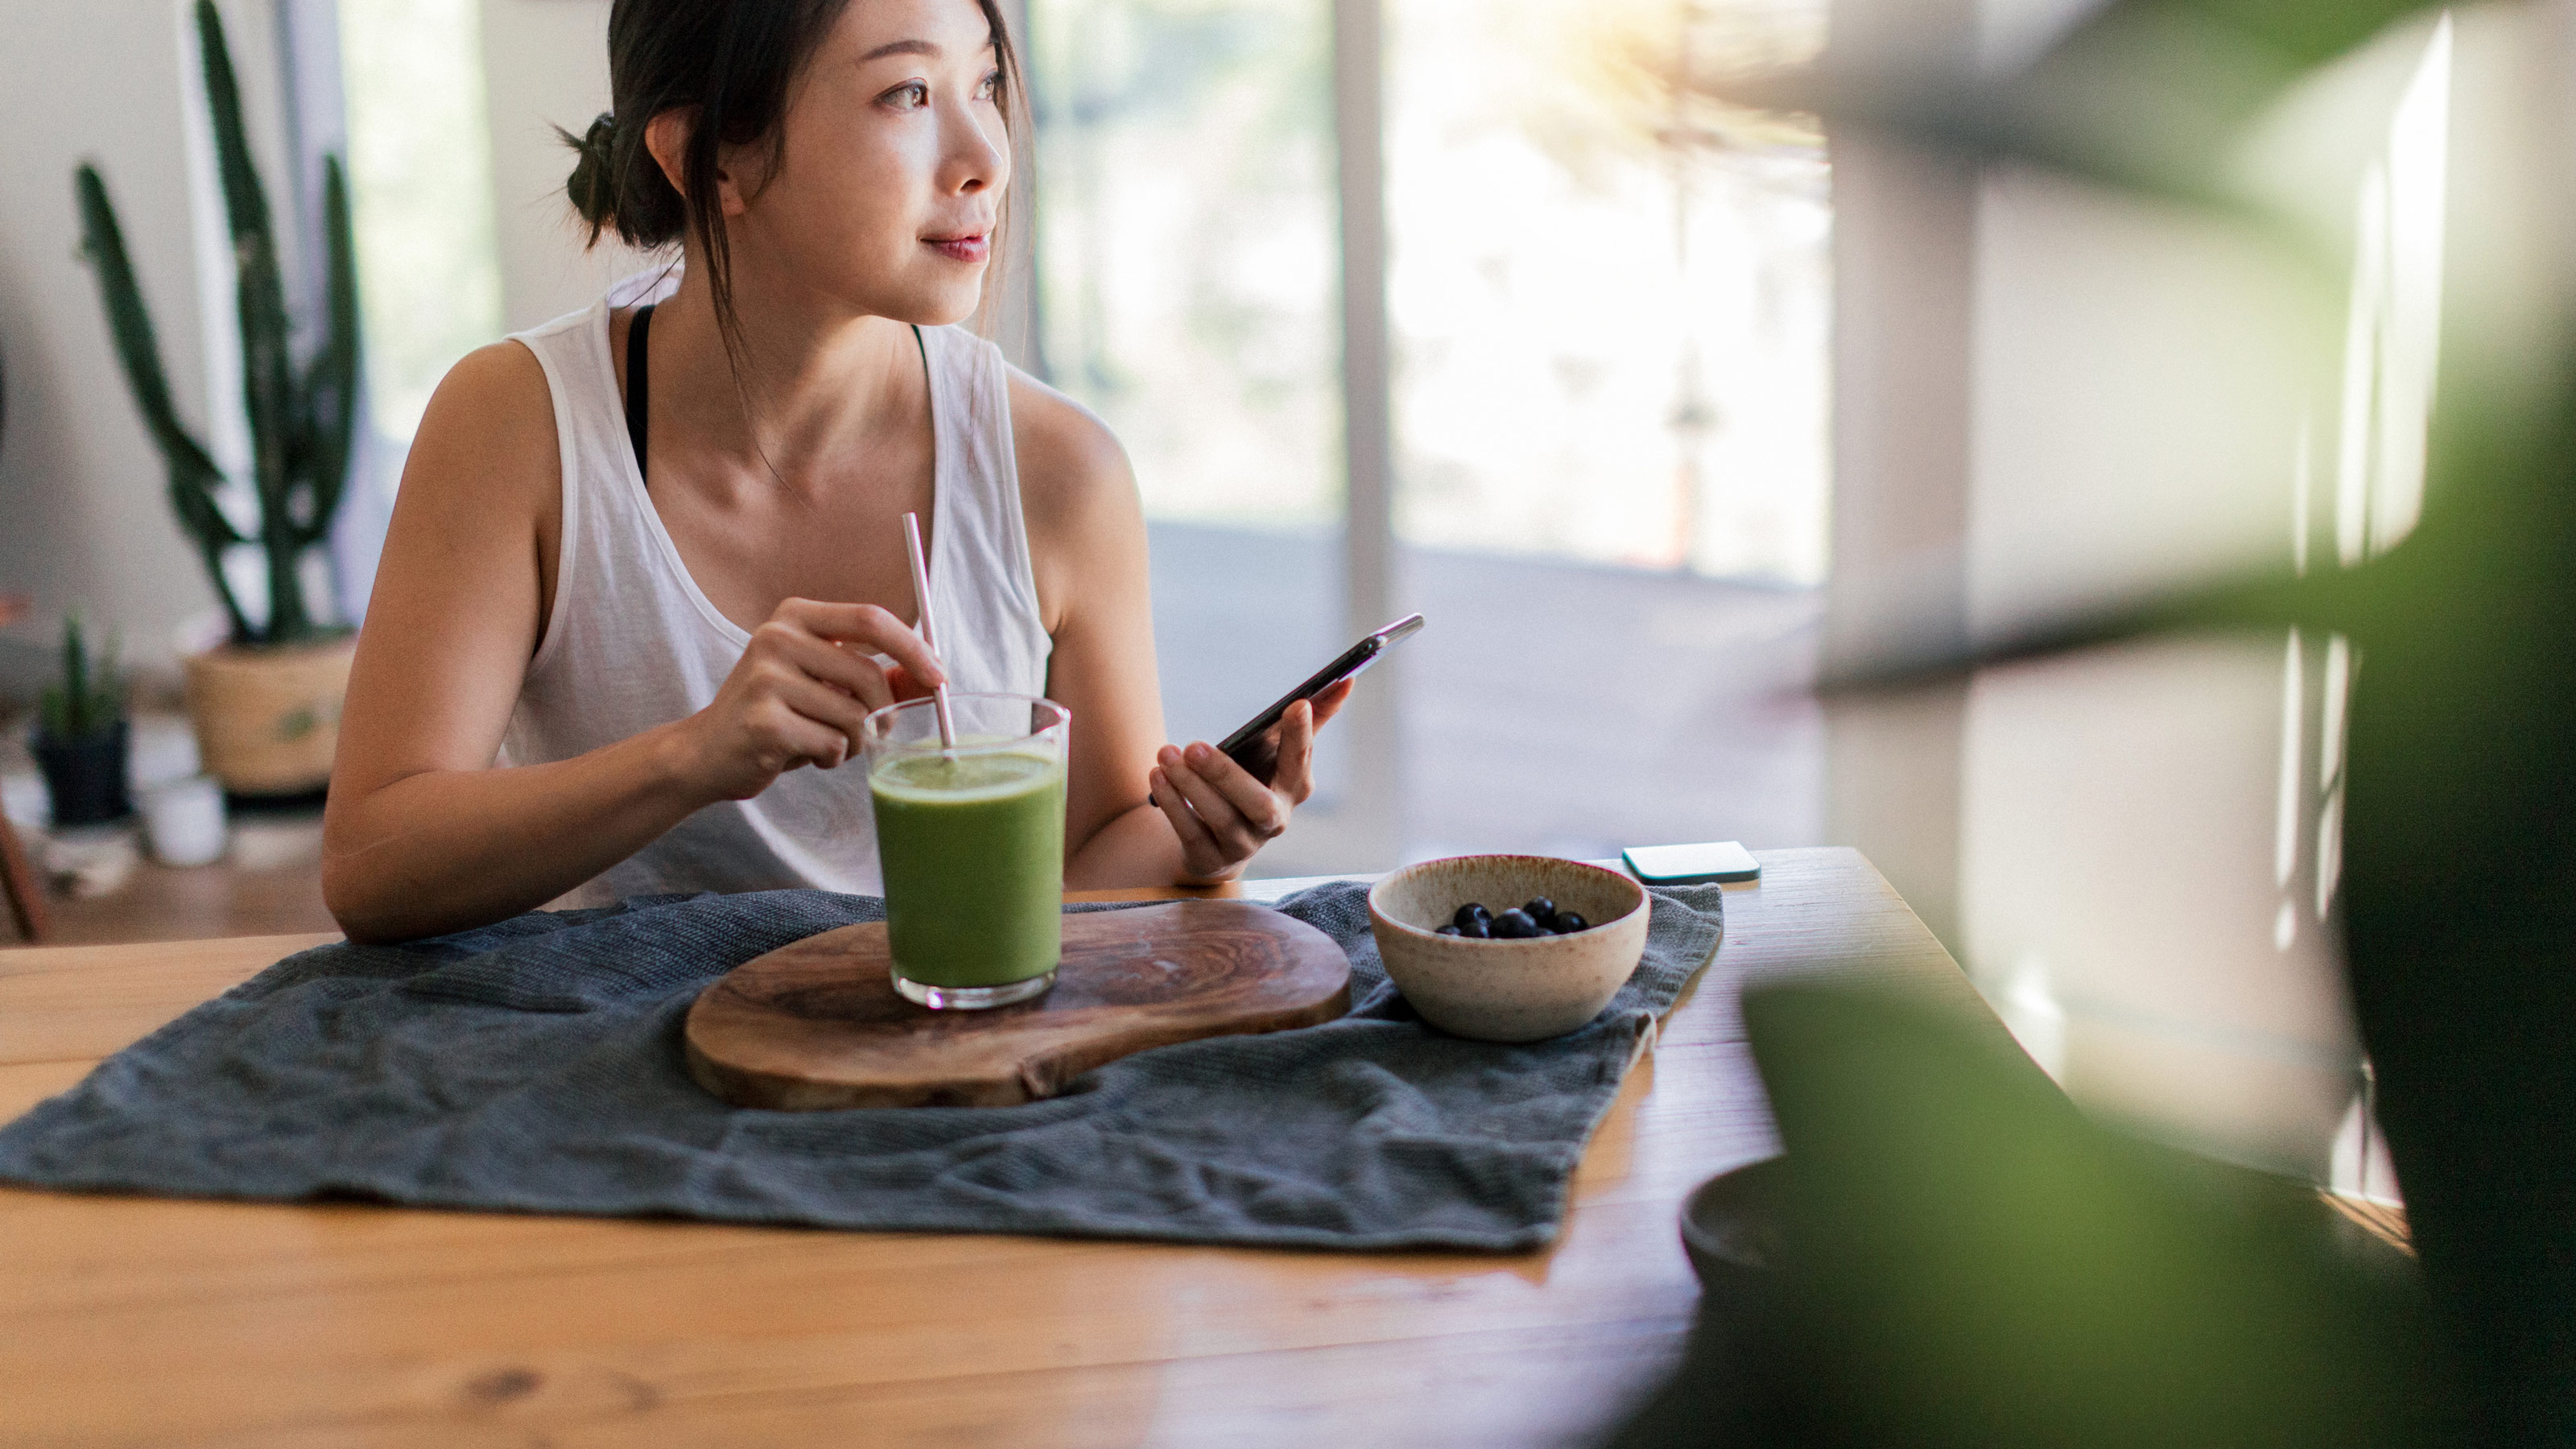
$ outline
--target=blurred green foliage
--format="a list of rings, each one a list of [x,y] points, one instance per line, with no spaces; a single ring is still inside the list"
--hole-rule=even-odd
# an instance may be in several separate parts
[[[115,642],[112,638],[103,654],[93,659],[80,618],[76,612],[65,619],[59,682],[45,687],[40,697],[39,722],[42,738],[67,743],[88,739],[112,729],[123,716],[123,692]]]
[[[2195,1193],[2184,1170],[2105,1137],[1963,1054],[1941,1025],[1878,1002],[1785,994],[1747,1007],[1801,1189],[1807,1263],[1774,1323],[1807,1350],[1792,1361],[1734,1329],[1739,1355],[1815,1377],[1753,1416],[1756,1441],[2045,1444],[2576,1443],[2576,1108],[2576,805],[2576,381],[2564,339],[2534,358],[2530,318],[2561,328],[2551,296],[2527,295],[2510,319],[2491,307],[2446,306],[2420,522],[2401,542],[2350,568],[2237,576],[2140,602],[2028,621],[1962,648],[1931,631],[1843,667],[1830,688],[1866,692],[1951,680],[1991,664],[2177,631],[2296,627],[2346,634],[2360,661],[2350,711],[2338,924],[2350,993],[2421,1264],[2422,1309],[2327,1263],[2255,1207]],[[2114,0],[2017,73],[1977,76],[1957,67],[1810,70],[1725,81],[1730,98],[1822,111],[1830,128],[1874,129],[1977,160],[2021,164],[2229,215],[2275,240],[2332,294],[2352,263],[2248,200],[2222,170],[2226,140],[2303,77],[2431,6],[2310,0]],[[1765,1377],[1707,1358],[1731,1330],[1704,1324],[1695,1376],[1721,1400]],[[1626,1444],[1714,1442],[1664,1405],[1633,1428]]]
[[[2398,1250],[2351,1233],[2304,1183],[2204,1162],[2124,1138],[2089,1123],[1993,1022],[1948,1002],[1849,984],[1782,983],[1747,993],[1746,1022],[1792,1168],[1782,1225],[1788,1268],[1713,1282],[1683,1375],[1622,1434],[1619,1449],[1691,1444],[2029,1446],[2370,1449],[2443,1442],[2455,1429],[2410,1269]]]

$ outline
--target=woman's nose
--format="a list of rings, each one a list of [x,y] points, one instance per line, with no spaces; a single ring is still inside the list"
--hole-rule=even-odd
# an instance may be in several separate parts
[[[957,194],[969,194],[988,189],[999,190],[1008,183],[1011,165],[1006,133],[999,134],[1000,122],[986,120],[972,106],[953,109],[945,129],[943,163],[945,188]]]

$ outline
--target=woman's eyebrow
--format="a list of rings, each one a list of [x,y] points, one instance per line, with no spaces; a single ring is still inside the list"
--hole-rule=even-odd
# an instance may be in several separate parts
[[[939,46],[927,40],[909,39],[889,43],[876,48],[862,57],[862,63],[893,55],[912,54],[935,58],[943,53]]]
[[[872,50],[861,58],[861,64],[894,55],[917,55],[937,59],[945,53],[936,43],[922,39],[907,39],[887,43]],[[989,38],[982,49],[989,50],[994,49],[994,42]]]

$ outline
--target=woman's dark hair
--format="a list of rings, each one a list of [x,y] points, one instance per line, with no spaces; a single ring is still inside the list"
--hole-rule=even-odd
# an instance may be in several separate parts
[[[773,171],[784,155],[783,121],[795,82],[850,0],[614,0],[608,26],[612,110],[597,117],[581,138],[557,131],[580,155],[566,187],[574,208],[588,226],[591,245],[609,230],[634,247],[656,250],[693,235],[704,259],[720,330],[739,373],[740,331],[732,296],[726,228],[717,199],[720,149],[767,142]],[[975,0],[991,28],[1000,76],[999,99],[1007,133],[1015,140],[1024,133],[1020,64],[996,0]],[[696,111],[680,165],[682,185],[675,188],[645,145],[646,127],[656,116],[676,108]],[[1007,192],[992,251],[997,267],[1009,211]],[[985,297],[996,295],[997,271],[987,272]]]

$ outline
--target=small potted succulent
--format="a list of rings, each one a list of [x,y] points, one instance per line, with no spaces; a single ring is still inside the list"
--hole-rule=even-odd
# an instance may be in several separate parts
[[[49,789],[54,827],[59,829],[115,822],[132,814],[127,778],[129,733],[112,642],[103,659],[92,659],[77,615],[66,620],[59,682],[44,689],[31,748]]]

